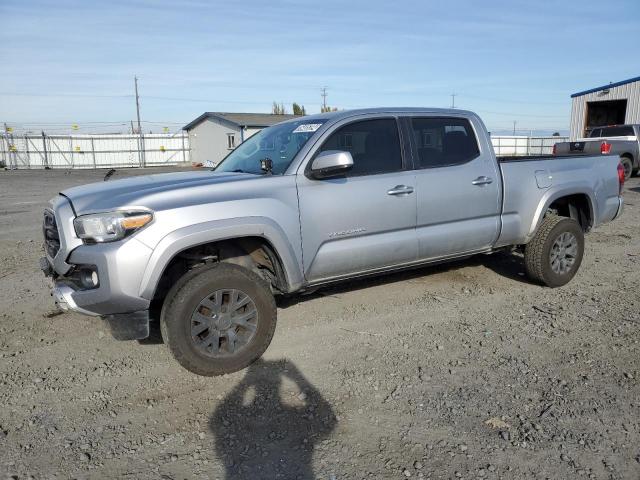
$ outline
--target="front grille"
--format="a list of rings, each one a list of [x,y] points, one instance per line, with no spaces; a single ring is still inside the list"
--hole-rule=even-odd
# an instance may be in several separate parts
[[[54,213],[49,210],[45,210],[44,215],[43,225],[44,245],[47,253],[52,259],[56,256],[60,248],[60,239]]]

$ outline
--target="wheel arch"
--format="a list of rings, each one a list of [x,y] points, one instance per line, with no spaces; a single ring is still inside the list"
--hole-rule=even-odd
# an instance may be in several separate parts
[[[235,219],[217,222],[209,222],[193,225],[179,229],[165,236],[154,249],[142,279],[140,289],[140,296],[152,300],[159,285],[160,281],[177,258],[195,249],[206,251],[208,246],[218,248],[220,252],[217,260],[221,259],[247,267],[251,267],[249,260],[240,258],[245,254],[258,264],[255,251],[261,248],[274,264],[277,272],[279,284],[277,288],[287,292],[297,290],[302,284],[302,274],[295,250],[280,227],[269,219],[253,217],[249,219]]]
[[[556,212],[558,215],[575,219],[580,225],[584,232],[588,231],[592,228],[597,217],[596,204],[590,193],[582,189],[573,190],[564,190],[549,194],[539,205],[533,220],[529,233],[529,238],[533,237],[543,222],[545,215],[549,212]]]

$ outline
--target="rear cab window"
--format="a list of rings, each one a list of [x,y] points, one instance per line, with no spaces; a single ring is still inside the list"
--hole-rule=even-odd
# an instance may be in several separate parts
[[[348,151],[352,156],[354,164],[351,170],[346,173],[348,177],[388,173],[403,170],[403,164],[398,127],[395,118],[381,118],[377,119],[356,121],[343,126],[333,132],[318,151],[317,153],[330,150]]]
[[[618,137],[631,136],[635,136],[634,130],[632,126],[614,126],[612,127],[606,127],[602,128],[602,133],[598,136],[603,137]]]
[[[415,117],[410,120],[409,127],[413,136],[415,167],[419,169],[458,165],[466,163],[479,156],[480,152],[476,135],[468,119],[451,117]]]

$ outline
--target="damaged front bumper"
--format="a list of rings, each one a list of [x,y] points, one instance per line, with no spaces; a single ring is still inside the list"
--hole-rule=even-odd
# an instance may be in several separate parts
[[[98,314],[79,307],[74,301],[72,294],[75,290],[70,286],[63,284],[55,283],[50,293],[54,298],[55,304],[63,311],[71,311],[94,317],[99,317],[105,322],[114,338],[118,340],[140,340],[149,337],[149,310],[142,310],[133,312],[103,315]]]
[[[114,337],[119,340],[142,339],[149,336],[149,312],[150,300],[141,296],[139,291],[141,280],[151,252],[150,248],[133,238],[115,242],[86,245],[77,237],[73,224],[75,213],[69,200],[59,195],[50,202],[49,208],[45,209],[43,227],[45,257],[40,259],[40,268],[46,276],[51,278],[53,282],[51,293],[58,307],[64,311],[71,311],[94,317],[100,317],[106,321]]]
[[[90,316],[99,316],[99,314],[79,307],[75,302],[72,295],[75,291],[73,288],[66,284],[54,282],[54,286],[51,290],[51,294],[54,298],[54,301],[57,307],[64,311],[72,311]]]

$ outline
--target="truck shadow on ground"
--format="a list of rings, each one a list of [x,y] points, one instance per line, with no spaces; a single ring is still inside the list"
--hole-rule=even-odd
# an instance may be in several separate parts
[[[363,289],[422,278],[457,270],[464,267],[483,266],[501,276],[520,283],[532,284],[526,276],[523,255],[505,251],[487,255],[477,255],[463,259],[451,260],[446,263],[423,266],[412,269],[369,277],[349,280],[320,288],[311,292],[276,298],[278,307],[285,308],[313,299],[355,291]]]
[[[215,439],[215,452],[224,465],[227,480],[244,480],[284,478],[305,480],[317,478],[313,471],[312,458],[315,446],[330,435],[337,422],[333,409],[320,393],[302,374],[294,364],[285,360],[277,361],[258,360],[247,369],[244,377],[232,391],[223,399],[210,417],[210,429]],[[284,384],[286,380],[297,388],[286,390]]]
[[[285,309],[297,304],[310,300],[338,294],[357,291],[363,289],[417,279],[456,270],[464,267],[483,266],[501,276],[517,282],[532,284],[526,276],[523,258],[521,254],[509,252],[497,252],[490,255],[477,255],[464,259],[456,260],[445,263],[420,267],[413,269],[364,278],[349,280],[306,293],[276,297],[277,306]],[[153,345],[163,343],[158,321],[151,321],[150,326],[150,334],[148,338],[138,342],[142,344]]]

